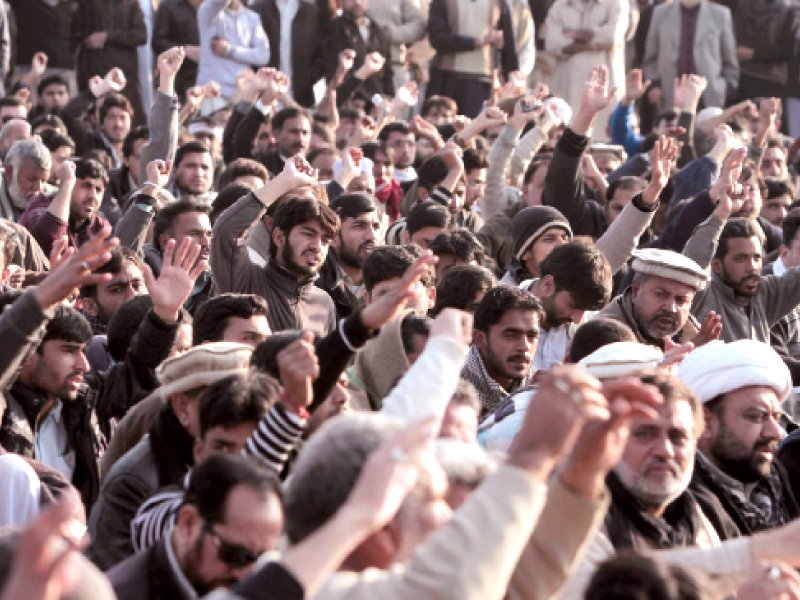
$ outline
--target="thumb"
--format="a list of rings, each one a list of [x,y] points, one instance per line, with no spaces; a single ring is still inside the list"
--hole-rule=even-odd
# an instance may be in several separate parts
[[[664,347],[665,351],[668,351],[676,347],[677,347],[677,345],[669,336],[665,336],[664,339]]]
[[[300,336],[302,340],[308,343],[313,344],[314,340],[314,336],[313,332],[309,331],[304,331]]]
[[[144,262],[142,272],[144,277],[145,285],[149,293],[149,291],[155,283],[155,278],[153,274],[152,270],[148,264]]]

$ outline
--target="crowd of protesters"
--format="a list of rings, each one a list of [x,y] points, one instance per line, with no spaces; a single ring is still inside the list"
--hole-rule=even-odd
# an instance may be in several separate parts
[[[800,274],[800,136],[800,54],[800,1],[784,0],[6,0],[0,11],[0,600],[106,599],[537,600],[800,600]]]

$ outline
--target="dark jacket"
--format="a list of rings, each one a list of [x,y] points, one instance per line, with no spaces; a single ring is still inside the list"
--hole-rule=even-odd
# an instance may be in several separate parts
[[[326,79],[331,80],[338,66],[338,54],[344,49],[355,49],[356,55],[353,67],[347,74],[337,93],[337,104],[342,105],[352,93],[359,92],[369,99],[376,93],[391,96],[395,93],[391,56],[391,47],[387,32],[370,18],[368,40],[365,42],[355,21],[345,14],[333,20],[330,26],[330,36],[326,50]],[[386,60],[381,71],[358,83],[354,74],[361,67],[367,54],[378,51]],[[347,94],[341,91],[347,89]]]
[[[346,282],[345,275],[341,267],[333,250],[329,250],[326,260],[319,272],[319,276],[315,283],[316,286],[327,292],[333,301],[336,311],[336,316],[337,320],[344,318],[354,313],[360,306],[360,301],[350,290]]]
[[[179,422],[168,403],[162,409],[146,437],[114,464],[104,480],[100,496],[90,515],[89,529],[93,540],[88,556],[103,570],[107,570],[134,553],[131,540],[130,525],[140,505],[150,496],[162,487],[181,484],[186,473],[193,462],[193,439]]]
[[[48,55],[48,67],[74,69],[74,53],[70,43],[69,31],[74,12],[77,11],[80,0],[64,0],[53,6],[42,0],[10,0],[18,28],[16,39],[17,63],[23,65],[30,65],[35,52],[41,51]]]
[[[197,22],[197,10],[186,0],[162,0],[156,13],[152,38],[152,46],[155,54],[159,54],[175,46],[199,45],[199,34]],[[183,98],[187,89],[196,84],[198,64],[186,57],[175,79],[175,88],[180,97]]]
[[[138,72],[137,47],[147,42],[147,33],[142,12],[138,0],[81,0],[72,21],[71,30],[73,47],[77,49],[76,60],[77,81],[80,89],[86,89],[88,80],[95,75],[104,76],[110,69],[117,67],[121,68],[129,82],[136,82]],[[104,48],[99,49],[89,49],[82,43],[89,34],[105,30],[108,35]]]
[[[145,598],[149,600],[190,600],[191,598],[181,586],[169,562],[165,545],[171,543],[169,538],[164,538],[146,551],[138,555],[132,556],[112,569],[106,574],[109,579],[118,600],[139,600]]]
[[[135,335],[126,359],[104,373],[91,373],[86,375],[84,389],[75,401],[64,402],[62,415],[70,444],[76,455],[76,465],[73,475],[72,482],[80,492],[88,511],[99,494],[99,459],[112,432],[114,423],[123,416],[128,409],[158,386],[154,370],[168,355],[174,340],[177,325],[165,324],[151,312]],[[23,362],[18,362],[10,378],[0,378],[6,406],[0,427],[0,443],[6,450],[30,457],[34,456],[35,421],[39,411],[44,404],[42,394],[18,382],[13,383],[16,371]],[[37,346],[48,318],[36,304],[35,297],[29,292],[14,303],[7,314],[30,321],[18,335],[11,331],[8,336],[3,336],[3,351],[19,356],[12,363],[24,360]]]
[[[306,107],[314,106],[313,85],[324,76],[323,66],[327,52],[326,39],[328,32],[326,21],[330,19],[330,14],[320,10],[319,6],[311,0],[299,0],[298,9],[291,26],[291,60],[293,97],[300,104]],[[269,40],[270,50],[269,67],[280,69],[281,64],[280,47],[280,13],[274,0],[263,0],[250,7],[261,16],[263,27]]]

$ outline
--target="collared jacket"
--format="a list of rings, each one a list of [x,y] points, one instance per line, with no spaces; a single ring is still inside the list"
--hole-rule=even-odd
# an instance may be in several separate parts
[[[265,267],[260,267],[251,261],[246,244],[250,231],[260,223],[266,209],[252,193],[241,198],[218,218],[214,226],[211,244],[210,262],[218,293],[232,292],[257,294],[266,298],[269,308],[268,320],[272,330],[303,329],[324,336],[336,328],[335,308],[330,296],[323,290],[315,286],[312,278],[300,281],[272,261]]]
[[[132,556],[109,571],[107,575],[118,600],[138,600],[144,598],[151,600],[193,600],[198,596],[183,574],[176,573],[177,561],[173,564],[168,557],[166,545],[171,543],[170,539],[166,538],[143,553]]]

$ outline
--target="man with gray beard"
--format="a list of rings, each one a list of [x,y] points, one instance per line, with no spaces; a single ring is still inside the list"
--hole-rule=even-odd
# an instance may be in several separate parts
[[[5,158],[2,185],[0,189],[0,217],[16,222],[26,209],[31,198],[38,193],[45,190],[52,166],[52,160],[49,150],[39,140],[26,139],[15,142],[9,150]]]

